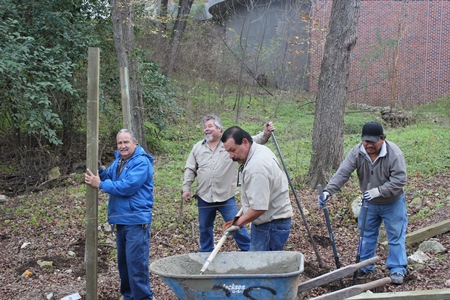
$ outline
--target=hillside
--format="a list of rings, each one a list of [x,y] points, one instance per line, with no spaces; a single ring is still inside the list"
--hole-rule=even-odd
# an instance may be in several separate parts
[[[196,202],[179,202],[185,161],[193,144],[202,138],[201,116],[211,112],[220,115],[225,127],[237,124],[253,133],[260,131],[265,121],[273,120],[278,143],[295,187],[313,237],[324,266],[320,268],[295,199],[290,195],[295,214],[292,223],[292,231],[285,250],[302,252],[305,257],[305,269],[298,279],[304,281],[336,269],[322,210],[317,209],[317,191],[308,190],[306,181],[311,151],[311,138],[314,115],[312,102],[291,99],[284,93],[275,99],[261,99],[256,97],[248,101],[248,108],[240,110],[238,123],[231,102],[220,103],[218,98],[211,102],[201,102],[199,94],[194,102],[185,103],[185,113],[165,131],[151,138],[151,152],[155,158],[155,199],[151,237],[151,262],[168,256],[198,252],[198,227]],[[1,146],[3,158],[0,163],[0,195],[10,191],[8,187],[19,182],[27,193],[10,194],[5,202],[0,202],[0,300],[58,299],[78,292],[84,298],[86,291],[84,261],[85,241],[86,187],[84,181],[85,142],[81,133],[74,148],[71,164],[62,167],[69,169],[78,166],[76,173],[66,174],[46,185],[33,184],[38,176],[42,180],[46,176],[32,163],[24,165],[29,172],[20,173],[7,144]],[[386,124],[387,139],[396,143],[404,152],[407,166],[408,182],[405,188],[409,218],[408,233],[450,218],[449,165],[450,153],[446,142],[450,139],[448,112],[450,104],[447,98],[433,105],[411,108],[412,125],[395,127]],[[334,195],[328,206],[337,249],[342,267],[355,262],[359,235],[348,203],[359,195],[356,181],[352,178],[341,191]],[[450,232],[435,236],[446,249],[445,253],[433,255],[425,265],[410,265],[403,285],[378,288],[375,292],[408,291],[423,289],[441,289],[449,286],[450,252]],[[107,195],[100,191],[98,217],[98,299],[115,300],[120,298],[114,238],[105,226],[106,218]],[[370,120],[382,121],[379,108],[350,106],[346,111],[344,129],[344,148],[347,151],[360,140],[361,125]],[[176,297],[158,276],[152,275],[152,286],[158,300],[172,300]],[[389,275],[384,265],[387,254],[379,247],[376,254],[381,258],[374,273],[359,282],[372,281]],[[337,281],[301,294],[297,299],[305,299],[339,289]],[[111,144],[101,145],[105,152],[102,158],[105,165],[109,164],[114,146],[114,132],[101,136]],[[238,248],[230,238],[220,251],[234,251]],[[220,239],[222,220],[218,217],[216,229],[216,239]],[[418,244],[408,246],[408,256],[417,250]],[[46,268],[39,265],[47,261],[53,264]],[[266,144],[276,153],[273,142]],[[346,287],[350,285],[351,278],[345,278]],[[51,163],[42,159],[38,162]]]
[[[63,181],[63,186],[33,194],[10,198],[0,205],[1,212],[0,217],[0,262],[2,266],[0,270],[0,299],[60,299],[64,296],[78,292],[84,300],[85,290],[85,273],[83,266],[85,239],[84,220],[85,196],[81,176],[77,175]],[[315,191],[299,190],[297,192],[325,267],[320,269],[303,222],[294,199],[292,201],[295,211],[291,235],[286,250],[302,252],[305,256],[305,270],[299,278],[303,281],[335,269],[333,253],[328,241],[328,234],[322,214],[317,207]],[[178,199],[173,199],[173,218],[168,218],[159,203],[155,203],[154,214],[155,227],[152,231],[151,246],[151,260],[178,254],[190,253],[198,250],[197,240],[198,234],[194,203],[184,203],[182,215],[180,212],[181,204]],[[417,208],[409,208],[410,219],[408,232],[448,219],[450,214],[450,191],[441,188],[449,181],[449,174],[442,174],[429,178],[412,177],[408,185],[407,200],[411,200],[411,190],[422,193],[424,206]],[[448,249],[445,254],[433,255],[428,264],[410,266],[403,286],[388,285],[382,288],[377,288],[376,292],[400,291],[443,288],[450,277],[447,272],[450,268],[450,232],[436,237]],[[344,198],[336,197],[329,205],[335,239],[342,267],[354,263],[358,242],[358,235],[355,221],[346,217],[347,211]],[[115,258],[115,249],[113,239],[103,228],[99,232],[98,299],[119,299],[119,282]],[[177,298],[158,276],[152,276],[152,284],[158,300],[164,299],[169,300]],[[368,278],[360,279],[360,282],[378,279],[388,275],[384,265],[386,254],[380,247],[376,253],[381,257],[375,273]],[[298,299],[316,296],[339,288],[338,281],[331,284],[317,288],[301,295]],[[99,225],[105,223],[105,210],[106,194],[100,193]],[[233,241],[228,240],[221,251],[237,251]],[[44,270],[38,264],[39,260],[53,262],[53,267]],[[409,254],[415,251],[417,244],[408,248]],[[345,193],[358,192],[346,187]],[[352,278],[345,278],[345,284],[349,285]],[[31,273],[27,278],[24,274],[27,270]],[[215,237],[220,238],[221,234],[218,230]],[[158,199],[160,190],[154,195]]]

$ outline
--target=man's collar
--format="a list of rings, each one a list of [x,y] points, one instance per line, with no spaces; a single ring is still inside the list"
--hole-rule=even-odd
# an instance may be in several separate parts
[[[380,150],[380,152],[377,157],[377,159],[381,157],[383,157],[387,155],[387,150],[386,141],[384,141]],[[361,143],[360,146],[360,151],[363,152],[366,157],[370,159],[370,157],[365,149],[363,145],[363,143]]]

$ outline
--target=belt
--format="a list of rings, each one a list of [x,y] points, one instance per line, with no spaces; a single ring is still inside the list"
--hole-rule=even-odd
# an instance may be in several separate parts
[[[287,217],[289,218],[283,218],[272,220],[272,222],[275,221],[284,221],[291,220],[291,217]]]
[[[271,221],[265,223],[259,224],[258,225],[254,224],[254,225],[258,227],[259,226],[261,226],[269,223],[276,222],[281,222],[291,220],[291,217],[287,218],[285,218],[275,219]]]

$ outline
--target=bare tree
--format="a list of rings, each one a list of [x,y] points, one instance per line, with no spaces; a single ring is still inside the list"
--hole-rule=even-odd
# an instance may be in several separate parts
[[[192,5],[195,0],[179,0],[178,12],[176,20],[173,29],[171,40],[171,45],[170,43],[171,48],[169,52],[170,54],[168,58],[168,63],[166,73],[169,77],[174,68],[176,60],[178,55],[179,45],[181,41],[185,30],[187,25],[187,20],[189,16]]]
[[[310,181],[308,187],[313,188],[319,184],[325,184],[331,176],[331,170],[337,168],[342,160],[343,156],[343,130],[345,107],[347,94],[350,65],[350,54],[356,43],[356,29],[359,16],[359,12],[360,0],[334,0],[332,4],[331,15],[329,25],[329,32],[326,39],[318,86],[318,92],[316,100],[315,115],[313,130],[312,154],[310,163],[309,174]]]
[[[158,37],[158,49],[166,49],[167,47],[166,43],[167,39],[166,37],[167,33],[167,23],[170,19],[170,15],[168,13],[168,0],[161,0],[160,5],[159,21],[158,28],[159,26]]]
[[[147,146],[144,123],[144,108],[142,95],[137,68],[137,61],[134,55],[135,43],[134,30],[133,26],[134,18],[134,1],[124,0],[111,0],[112,20],[114,35],[115,46],[119,64],[119,68],[127,68],[129,72],[131,115],[131,129],[142,147],[147,150]]]

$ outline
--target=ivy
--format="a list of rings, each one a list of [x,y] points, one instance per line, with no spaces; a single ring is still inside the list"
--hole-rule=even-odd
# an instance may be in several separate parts
[[[180,109],[177,104],[175,94],[167,77],[161,73],[158,66],[153,61],[146,59],[145,52],[140,53],[138,63],[139,73],[141,77],[141,83],[143,99],[146,113],[146,121],[154,124],[159,132],[165,129],[169,122],[176,120],[180,115]],[[154,130],[154,127],[146,125],[146,127]]]
[[[82,1],[63,0],[59,1],[30,1],[3,0],[0,4],[0,76],[0,90],[3,96],[0,105],[0,114],[5,117],[2,123],[6,125],[5,132],[9,128],[13,137],[19,132],[40,141],[44,140],[51,144],[57,145],[63,143],[58,134],[61,130],[62,124],[61,114],[65,113],[62,109],[68,105],[62,105],[62,101],[73,101],[72,108],[77,109],[80,100],[79,91],[73,82],[74,73],[80,62],[86,55],[87,46],[94,40],[90,33],[91,21],[81,9]]]

